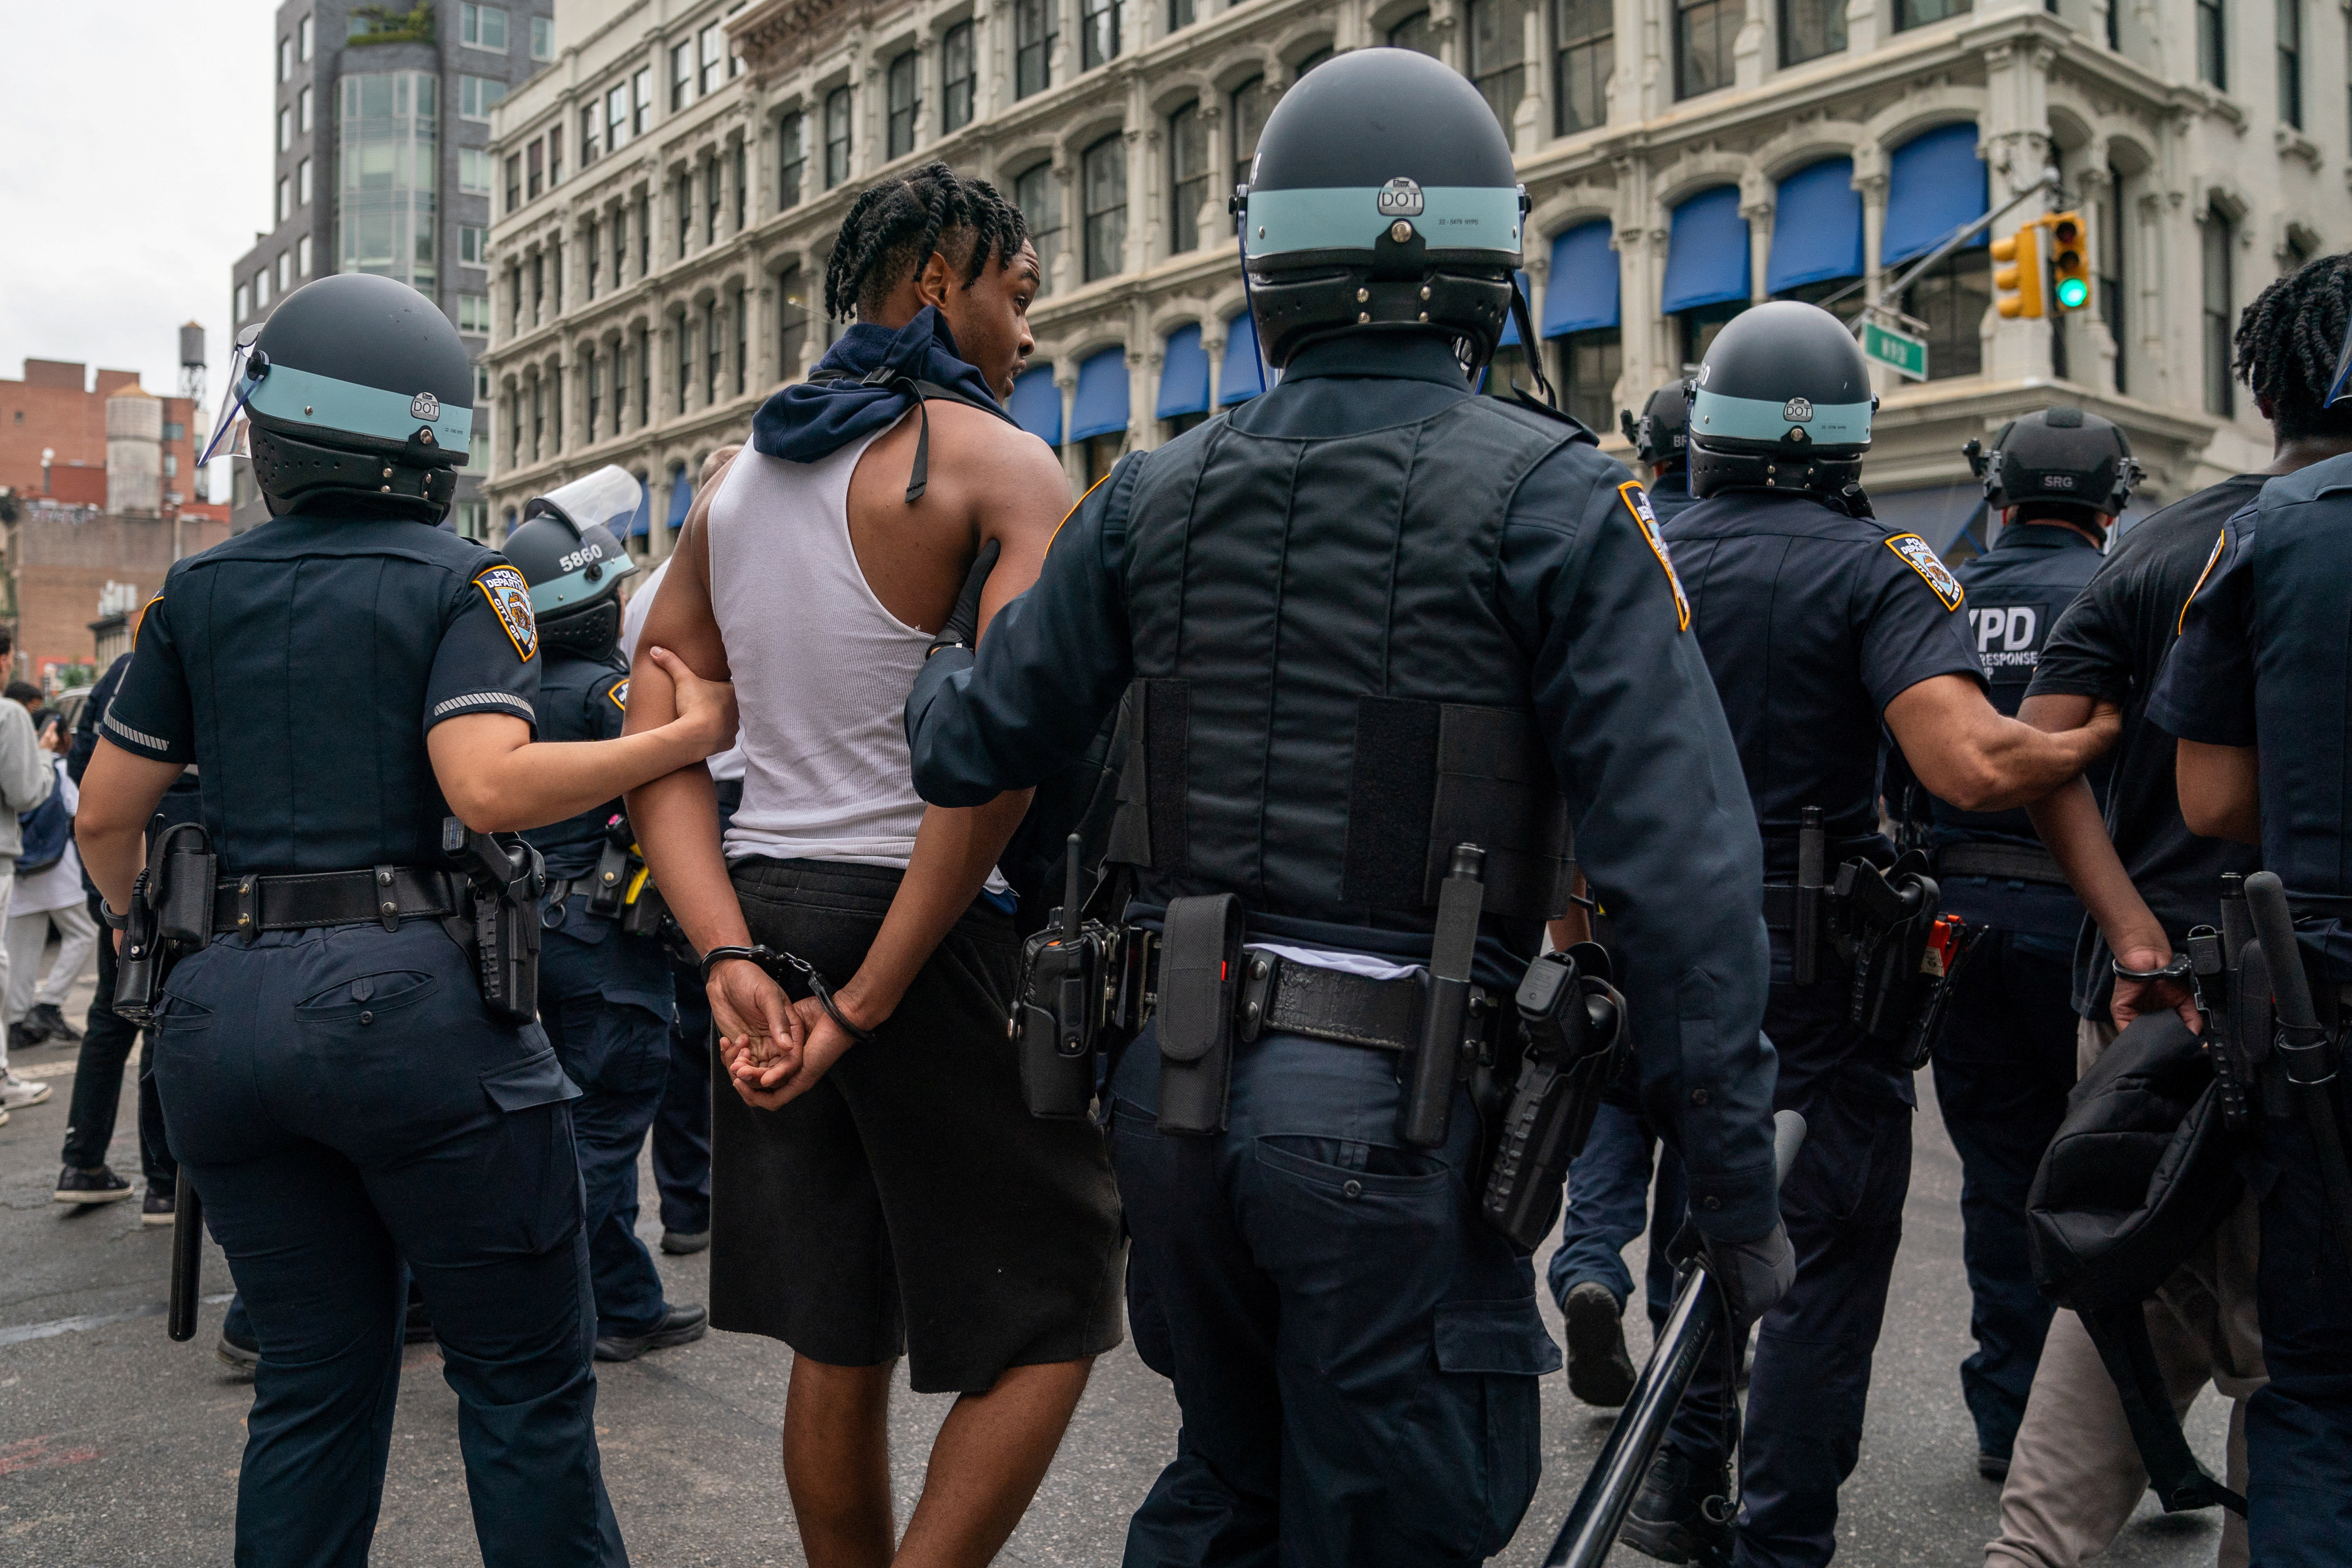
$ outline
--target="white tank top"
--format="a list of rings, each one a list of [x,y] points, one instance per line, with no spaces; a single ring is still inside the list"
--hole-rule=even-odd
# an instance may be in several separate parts
[[[730,467],[708,518],[710,598],[735,683],[740,718],[739,746],[745,759],[743,800],[724,837],[726,858],[798,858],[906,868],[925,806],[913,789],[902,709],[930,641],[930,634],[899,621],[877,598],[857,563],[849,535],[845,500],[856,465],[878,433],[813,463],[795,463],[744,448]]]

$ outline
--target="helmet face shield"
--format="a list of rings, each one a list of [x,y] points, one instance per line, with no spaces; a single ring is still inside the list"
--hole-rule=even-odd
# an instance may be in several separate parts
[[[601,526],[621,537],[642,503],[643,488],[634,476],[616,465],[607,465],[527,502],[524,520],[551,513],[562,516],[583,532],[591,527]]]
[[[227,377],[205,450],[195,462],[199,468],[217,457],[251,457],[247,422],[243,415],[248,399],[268,370],[268,356],[258,354],[254,345],[261,329],[259,322],[247,327],[233,348]]]

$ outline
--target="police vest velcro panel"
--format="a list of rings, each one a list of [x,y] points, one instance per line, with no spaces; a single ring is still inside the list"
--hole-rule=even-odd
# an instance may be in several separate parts
[[[1488,851],[1486,911],[1519,920],[1545,920],[1567,907],[1568,828],[1565,806],[1529,703],[1528,658],[1497,613],[1496,593],[1503,520],[1517,486],[1540,460],[1584,433],[1491,399],[1470,398],[1422,420],[1356,436],[1313,440],[1248,436],[1221,418],[1168,445],[1145,464],[1128,519],[1126,583],[1137,670],[1132,731],[1111,856],[1139,868],[1139,892],[1148,900],[1231,890],[1255,912],[1363,924],[1373,910],[1421,912],[1432,907],[1453,845],[1471,841]]]

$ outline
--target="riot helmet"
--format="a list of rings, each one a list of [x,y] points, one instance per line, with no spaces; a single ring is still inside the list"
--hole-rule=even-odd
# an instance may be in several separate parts
[[[1647,400],[1638,422],[1630,411],[1620,411],[1621,428],[1639,460],[1659,469],[1683,465],[1686,458],[1686,432],[1688,398],[1685,382],[1679,379],[1656,389]]]
[[[350,272],[320,278],[288,295],[264,323],[239,341],[205,458],[224,450],[251,457],[257,484],[273,517],[320,501],[346,515],[404,517],[434,523],[446,514],[472,441],[473,374],[464,345],[449,319],[426,296],[392,279]]]
[[[1754,306],[1721,328],[1691,384],[1687,437],[1692,494],[1702,499],[1736,488],[1836,495],[1857,484],[1877,401],[1869,385],[1867,366],[1853,334],[1835,316],[1813,304],[1781,300]]]
[[[543,644],[601,658],[616,645],[622,623],[621,583],[639,569],[619,541],[640,505],[644,488],[634,477],[616,466],[608,465],[526,503],[523,520],[508,535],[502,551],[530,585],[532,612]]]
[[[1963,447],[1972,470],[1982,481],[1987,506],[1996,514],[2016,507],[2095,527],[2121,513],[2143,471],[2130,453],[2126,433],[2108,420],[2072,406],[2061,405],[2027,415],[2000,426],[1989,451],[1974,437]]]
[[[1235,195],[1250,302],[1259,343],[1269,363],[1280,367],[1311,337],[1355,328],[1445,331],[1467,368],[1489,362],[1513,307],[1526,203],[1508,142],[1487,103],[1465,78],[1427,56],[1400,47],[1349,50],[1328,60],[1289,88],[1265,123],[1247,182]]]

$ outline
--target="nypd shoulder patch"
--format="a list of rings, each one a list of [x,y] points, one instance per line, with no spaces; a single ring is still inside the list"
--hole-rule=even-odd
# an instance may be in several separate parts
[[[484,571],[474,581],[489,603],[512,642],[521,660],[528,662],[536,653],[537,633],[528,582],[517,569],[502,564]]]
[[[2208,559],[2189,594],[2183,603],[2176,622],[2176,636],[2185,634],[2186,616],[2189,608],[2203,587],[2223,555],[2228,541],[2227,529],[2219,533]]]
[[[1687,630],[1691,618],[1691,612],[1685,593],[1674,568],[1654,509],[1642,485],[1637,481],[1628,481],[1617,487],[1621,499],[1641,530],[1643,537],[1665,574],[1675,604],[1678,631]]]
[[[629,684],[628,679],[625,678],[608,688],[607,696],[615,706],[625,712],[627,705]]]
[[[1957,611],[1963,601],[1964,592],[1961,584],[1924,538],[1915,533],[1890,535],[1885,544],[1922,578],[1948,609]]]

